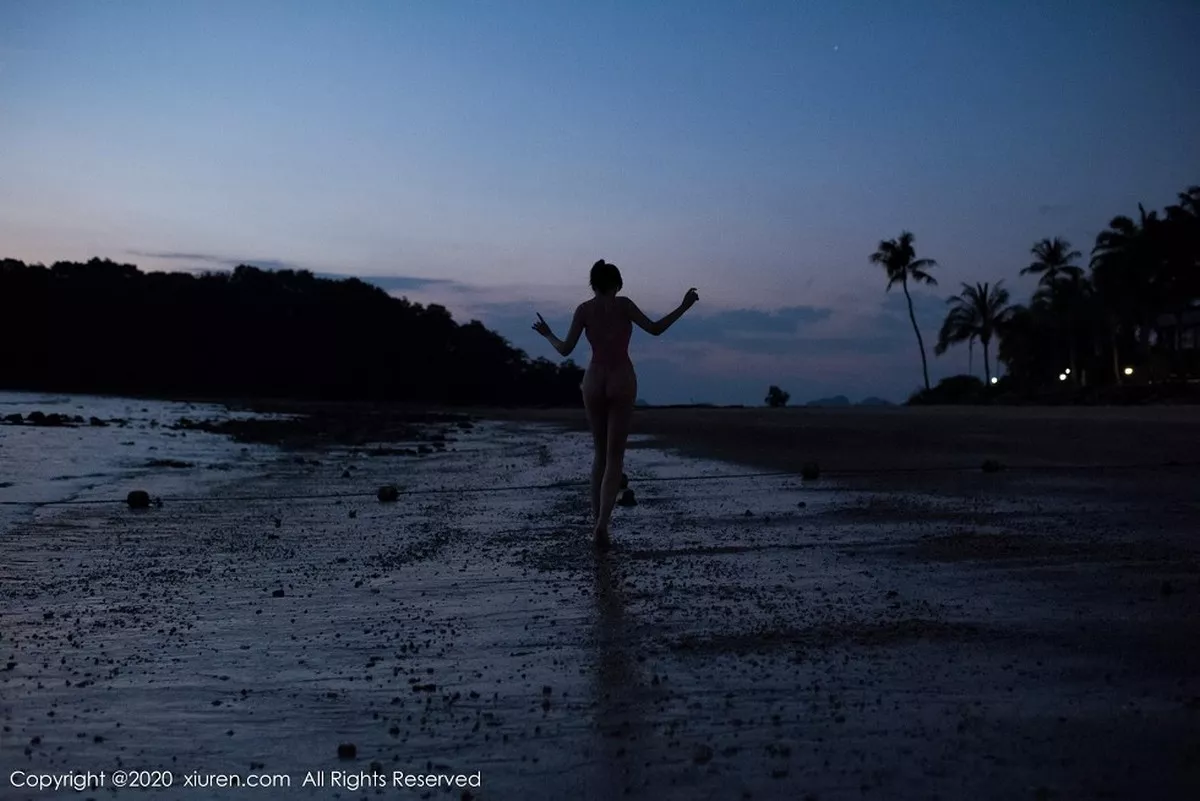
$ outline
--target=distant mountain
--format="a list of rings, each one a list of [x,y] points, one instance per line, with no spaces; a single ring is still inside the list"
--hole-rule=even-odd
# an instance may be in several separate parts
[[[859,402],[857,405],[862,406],[872,406],[876,407],[885,406],[891,406],[896,405],[889,401],[876,397],[868,397]]]
[[[844,394],[831,397],[809,401],[805,406],[812,407],[844,407],[852,405],[849,399]]]

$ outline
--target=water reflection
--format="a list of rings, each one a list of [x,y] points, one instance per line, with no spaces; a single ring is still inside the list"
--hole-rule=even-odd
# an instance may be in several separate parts
[[[597,798],[616,798],[633,791],[639,784],[636,755],[646,725],[641,713],[642,702],[641,676],[633,650],[636,640],[626,614],[626,600],[619,554],[610,553],[596,555],[594,568],[596,612],[596,727],[599,738],[599,780],[595,788]]]

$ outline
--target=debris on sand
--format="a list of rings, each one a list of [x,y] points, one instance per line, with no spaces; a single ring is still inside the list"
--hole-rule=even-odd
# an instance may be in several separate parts
[[[151,500],[148,492],[141,490],[133,490],[127,494],[127,503],[131,509],[143,509],[149,507]]]
[[[176,468],[180,469],[194,467],[193,463],[174,459],[153,459],[148,461],[147,466],[154,468]]]
[[[273,591],[272,596],[277,598],[281,597],[285,597],[285,591],[282,589],[277,589]]]
[[[357,752],[356,746],[352,743],[343,743],[338,745],[337,752],[338,758],[343,759],[355,759]]]
[[[39,410],[35,410],[24,417],[17,413],[7,415],[3,419],[6,423],[17,425],[25,424],[39,426],[71,426],[83,422],[83,418],[56,413],[47,414]]]
[[[393,485],[384,485],[379,488],[377,494],[378,500],[385,503],[398,501],[399,491],[397,487]]]
[[[632,507],[637,505],[637,503],[633,490],[629,489],[625,489],[621,494],[617,502],[618,505],[624,507]]]

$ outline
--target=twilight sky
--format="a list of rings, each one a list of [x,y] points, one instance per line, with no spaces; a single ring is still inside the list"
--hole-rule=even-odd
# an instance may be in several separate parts
[[[702,302],[660,340],[636,333],[633,348],[644,397],[652,402],[761,403],[768,384],[780,384],[798,401],[837,393],[902,400],[920,381],[920,360],[901,294],[885,294],[882,271],[867,262],[878,241],[912,229],[919,255],[937,259],[940,287],[918,290],[915,300],[927,343],[935,337],[945,299],[964,281],[1003,280],[1023,302],[1033,283],[1017,275],[1038,238],[1063,235],[1085,253],[1111,216],[1167,205],[1200,175],[1200,4],[1192,0],[1067,0],[680,2],[79,2],[0,0],[0,255],[40,262],[105,256],[151,269],[221,269],[240,262],[365,277],[415,301],[443,303],[463,322],[476,317],[533,355],[557,356],[529,327],[539,310],[561,336],[597,257],[621,266],[627,292],[653,317],[669,312],[692,285]],[[930,361],[933,379],[967,369],[965,348]],[[573,357],[586,364],[586,342]]]

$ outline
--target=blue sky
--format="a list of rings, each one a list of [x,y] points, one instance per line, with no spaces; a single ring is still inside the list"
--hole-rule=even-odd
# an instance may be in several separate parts
[[[920,359],[903,304],[867,259],[880,240],[912,229],[920,255],[936,258],[941,285],[915,299],[926,340],[935,336],[944,299],[964,281],[1004,279],[1019,300],[1032,288],[1018,273],[1036,239],[1064,235],[1085,252],[1111,216],[1164,205],[1200,177],[1200,50],[1200,4],[1186,0],[1093,3],[992,1],[684,2],[73,2],[0,0],[0,255],[39,262],[105,256],[154,269],[218,268],[237,261],[372,278],[417,301],[443,303],[462,321],[478,318],[533,355],[555,355],[528,327],[539,310],[561,334],[597,257],[621,266],[627,291],[650,314],[668,313],[689,286],[698,286],[702,302],[663,338],[634,337],[643,395],[654,402],[761,402],[768,384],[780,384],[798,400],[839,393],[903,399],[920,381]],[[933,377],[966,370],[967,353],[960,348],[930,362]]]

